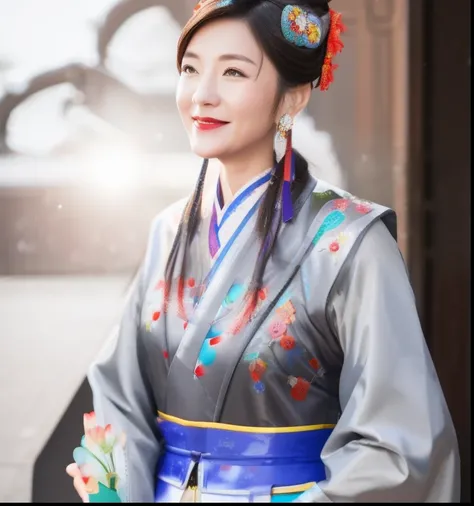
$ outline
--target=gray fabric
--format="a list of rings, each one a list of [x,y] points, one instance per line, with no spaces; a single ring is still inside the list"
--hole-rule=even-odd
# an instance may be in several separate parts
[[[151,228],[147,251],[144,261],[129,290],[120,323],[114,331],[97,359],[89,368],[88,378],[93,394],[93,401],[98,423],[102,425],[111,424],[115,429],[125,432],[126,438],[125,453],[117,456],[116,465],[119,477],[119,494],[123,502],[154,502],[155,472],[161,448],[160,437],[155,423],[157,408],[153,393],[158,384],[152,384],[150,370],[150,359],[140,337],[140,319],[146,282],[150,276],[150,272],[157,261],[157,244],[153,241],[157,234],[161,236],[160,247],[171,247],[172,234],[169,233],[171,217],[180,213],[184,202],[177,202],[160,219],[156,219]]]
[[[152,388],[144,372],[147,368],[146,361],[140,341],[137,337],[138,319],[142,287],[142,276],[141,272],[134,283],[125,308],[121,324],[102,352],[100,358],[90,367],[88,377],[93,392],[94,406],[99,424],[103,426],[109,424],[126,434],[125,456],[116,463],[120,479],[119,494],[123,501],[136,501],[153,502],[154,496],[155,469],[160,448],[154,420],[157,408],[150,394]]]
[[[374,221],[385,215],[389,210],[381,206],[372,205],[370,213],[365,214],[355,211],[356,204],[352,204],[344,211],[345,219],[338,227],[323,234],[315,246],[311,248],[307,241],[315,237],[328,216],[336,210],[339,196],[319,180],[316,189],[306,207],[307,214],[299,215],[296,227],[299,233],[290,240],[279,241],[274,257],[267,267],[264,283],[268,288],[268,297],[252,323],[233,343],[237,351],[245,345],[245,351],[240,354],[240,361],[235,365],[235,359],[227,364],[228,374],[233,379],[228,386],[220,420],[224,422],[245,425],[286,426],[336,424],[340,411],[338,393],[339,377],[343,362],[343,354],[339,341],[328,326],[325,311],[327,296],[346,257],[362,232]],[[294,311],[294,321],[289,325],[286,333],[295,339],[294,348],[288,351],[281,344],[281,340],[272,338],[271,333],[272,326],[278,321],[279,306],[284,300],[289,301]],[[278,291],[289,275],[301,263],[301,268],[268,315],[264,311],[278,296]],[[257,356],[256,360],[266,368],[260,385],[251,380],[249,368],[253,366],[251,358]],[[295,400],[291,383],[295,381],[312,384],[304,399]],[[344,234],[345,240],[335,254],[329,247]],[[300,251],[303,246],[307,253],[303,258]],[[316,371],[312,365],[315,360],[318,365]],[[286,265],[282,258],[290,259]],[[216,383],[222,384],[220,377]]]
[[[298,203],[296,220],[281,228],[275,251],[266,268],[264,279],[265,294],[250,323],[233,335],[228,332],[243,307],[242,295],[230,301],[227,292],[232,285],[249,285],[259,248],[251,224],[235,244],[201,302],[195,308],[192,288],[185,295],[186,323],[178,314],[176,302],[170,302],[165,318],[152,319],[153,313],[163,314],[163,292],[159,288],[182,208],[182,201],[161,214],[152,225],[145,262],[125,309],[119,332],[90,371],[89,377],[94,393],[94,406],[102,423],[112,423],[128,434],[121,474],[124,498],[129,501],[152,501],[155,469],[160,450],[159,435],[154,427],[157,409],[183,419],[262,427],[331,424],[337,426],[323,452],[328,479],[301,497],[303,501],[442,500],[458,497],[457,447],[451,420],[422,335],[407,274],[395,241],[395,215],[391,210],[375,204],[363,202],[321,181],[310,180]],[[205,238],[207,223],[206,219],[190,249],[186,270],[199,286],[209,270]],[[213,357],[199,378],[195,373],[209,328],[220,339]],[[274,336],[272,331],[286,320],[284,335]],[[335,227],[324,228],[329,218],[339,218]],[[284,345],[289,336],[293,341],[290,347]]]
[[[344,353],[339,392],[342,414],[322,453],[322,459],[327,469],[327,480],[302,495],[297,502],[459,502],[460,494],[458,449],[454,428],[420,327],[413,294],[402,258],[395,242],[381,222],[377,222],[369,230],[342,270],[332,291],[328,306],[328,314],[334,331],[338,336]]]

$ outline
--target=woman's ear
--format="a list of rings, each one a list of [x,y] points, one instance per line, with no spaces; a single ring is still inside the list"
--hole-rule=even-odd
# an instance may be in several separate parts
[[[312,88],[310,84],[298,85],[300,86],[293,87],[286,91],[281,101],[277,111],[276,123],[283,114],[289,114],[293,119],[302,111],[306,108],[311,96]]]

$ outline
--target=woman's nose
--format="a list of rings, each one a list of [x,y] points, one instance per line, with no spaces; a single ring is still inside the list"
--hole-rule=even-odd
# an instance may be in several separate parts
[[[196,89],[193,95],[193,103],[200,106],[206,105],[211,106],[217,106],[220,102],[220,98],[217,84],[214,79],[207,77],[202,77],[199,81]]]

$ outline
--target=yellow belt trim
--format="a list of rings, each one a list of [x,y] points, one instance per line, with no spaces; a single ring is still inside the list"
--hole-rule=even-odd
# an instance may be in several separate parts
[[[317,482],[310,482],[308,483],[291,486],[273,487],[271,493],[272,495],[289,494],[298,493],[302,493],[312,488]],[[193,502],[196,502],[198,493],[198,486],[190,486],[185,490],[191,490],[193,495]]]
[[[158,410],[158,415],[160,419],[176,423],[181,425],[190,427],[211,428],[238,432],[257,433],[291,433],[334,428],[336,424],[305,425],[301,426],[281,427],[258,427],[237,425],[214,422],[195,421],[187,420],[163,413]]]
[[[291,486],[273,487],[272,490],[272,494],[286,494],[304,492],[308,490],[313,487],[316,483],[317,482],[310,482],[308,483]]]

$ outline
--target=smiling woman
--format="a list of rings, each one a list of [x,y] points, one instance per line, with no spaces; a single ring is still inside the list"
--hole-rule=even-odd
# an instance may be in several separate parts
[[[453,425],[422,333],[405,266],[396,243],[395,212],[311,177],[306,160],[292,146],[292,131],[295,118],[306,107],[313,89],[327,90],[333,79],[333,59],[343,47],[340,36],[344,29],[340,14],[329,9],[328,0],[203,0],[198,4],[179,41],[177,105],[193,151],[205,160],[191,197],[161,212],[151,228],[146,256],[129,297],[118,332],[88,371],[98,422],[126,433],[125,450],[117,456],[118,493],[124,502],[336,502],[453,501],[458,499],[458,452]],[[100,493],[85,487],[82,479],[94,483],[91,469],[79,463],[68,468],[82,497],[100,501]],[[216,182],[209,183],[208,160],[216,159],[220,171]]]

